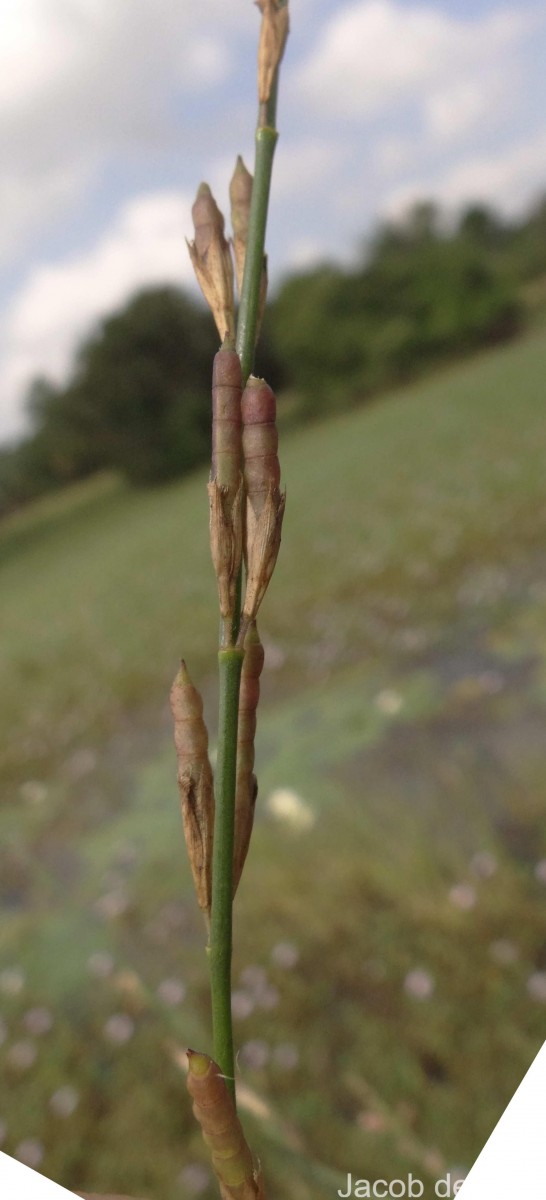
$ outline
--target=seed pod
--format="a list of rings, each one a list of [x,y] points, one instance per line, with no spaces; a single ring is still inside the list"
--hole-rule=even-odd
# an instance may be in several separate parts
[[[211,479],[216,480],[219,485],[230,489],[233,495],[237,492],[240,482],[242,462],[242,421],[241,408],[242,386],[240,359],[231,342],[226,340],[215,356],[213,364],[212,385],[212,462]]]
[[[190,256],[199,285],[212,312],[219,334],[222,339],[227,335],[233,338],[235,330],[233,285],[233,266],[229,244],[224,235],[224,218],[215,201],[208,184],[201,183],[192,210],[195,234],[195,241],[187,243]]]
[[[244,478],[248,501],[256,518],[260,515],[265,503],[266,497],[272,486],[278,486],[280,481],[280,467],[277,453],[278,449],[278,434],[276,426],[276,401],[275,394],[265,380],[250,376],[243,393],[241,402],[242,416],[242,439],[244,462]]]
[[[282,58],[289,30],[288,0],[257,0],[258,6],[263,14],[260,35],[258,57],[258,90],[260,104],[265,104],[269,100],[274,76]]]
[[[217,1064],[206,1055],[188,1049],[189,1067],[187,1085],[193,1100],[193,1111],[202,1129],[203,1137],[211,1153],[213,1167],[219,1181],[223,1200],[265,1200],[261,1175],[255,1170],[251,1153],[235,1110],[235,1105]]]
[[[192,683],[183,660],[171,688],[170,701],[173,717],[178,769],[178,781],[185,839],[199,905],[208,921],[210,915],[214,808],[213,778],[208,753],[208,735],[203,716],[203,705],[199,693]]]
[[[253,772],[255,754],[254,743],[256,728],[256,715],[260,692],[260,677],[264,662],[264,650],[254,621],[247,631],[245,642],[245,653],[242,669],[239,699],[235,817],[233,875],[233,896],[236,892],[248,851],[252,831],[258,788],[256,777]]]

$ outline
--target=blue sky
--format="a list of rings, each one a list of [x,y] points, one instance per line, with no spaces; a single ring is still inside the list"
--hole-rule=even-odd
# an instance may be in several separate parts
[[[30,379],[41,372],[61,381],[69,369],[74,349],[101,316],[119,305],[138,287],[165,281],[193,287],[184,238],[191,235],[190,206],[199,180],[208,179],[221,207],[226,209],[228,180],[238,151],[252,169],[256,48],[259,14],[248,0],[3,0],[0,54],[0,142],[3,166],[0,187],[0,440],[18,435],[24,428],[23,395]],[[524,211],[546,188],[546,8],[536,0],[347,0],[291,0],[292,28],[284,62],[279,111],[280,137],[275,168],[268,243],[272,279],[327,257],[350,263],[378,218],[400,214],[416,197],[435,197],[453,214],[468,200],[485,200],[510,215]]]

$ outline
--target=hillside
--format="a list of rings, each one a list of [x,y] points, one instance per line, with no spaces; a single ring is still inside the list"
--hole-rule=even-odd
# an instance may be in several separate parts
[[[469,1167],[543,1039],[546,992],[546,839],[543,736],[546,680],[544,333],[488,354],[366,408],[293,433],[281,450],[288,505],[279,569],[260,624],[268,655],[258,747],[261,809],[237,908],[237,1034],[255,1141],[279,1193],[291,1200],[330,1196],[352,1170],[363,1176],[415,1174],[429,1181],[455,1166]],[[183,1046],[209,1044],[203,941],[183,854],[166,694],[182,652],[202,689],[214,729],[216,605],[207,545],[205,475],[138,494],[106,476],[16,515],[0,526],[0,620],[7,652],[0,703],[2,738],[0,1011],[4,1024],[0,1110],[9,1154],[29,1138],[43,1154],[39,1168],[70,1188],[131,1190],[152,1200],[211,1195],[180,1072]]]

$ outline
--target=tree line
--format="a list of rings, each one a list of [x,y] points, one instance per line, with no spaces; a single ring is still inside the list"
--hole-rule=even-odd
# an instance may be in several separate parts
[[[257,368],[285,397],[286,418],[296,422],[361,402],[450,358],[517,335],[531,318],[523,287],[546,275],[546,198],[523,219],[508,222],[486,206],[469,206],[456,224],[448,224],[442,211],[430,203],[415,204],[401,221],[381,225],[364,246],[352,270],[327,263],[285,279],[270,306],[257,357]],[[104,469],[118,470],[134,485],[152,485],[186,473],[210,456],[210,369],[218,341],[209,313],[178,288],[165,287],[141,291],[118,312],[104,319],[80,347],[67,382],[59,387],[44,378],[33,381],[26,399],[30,431],[20,443],[0,449],[0,513],[5,514],[41,494]]]

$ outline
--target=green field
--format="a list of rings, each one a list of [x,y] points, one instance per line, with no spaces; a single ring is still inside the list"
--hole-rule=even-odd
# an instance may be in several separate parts
[[[242,1113],[269,1180],[271,1200],[326,1200],[352,1174],[366,1178],[416,1175],[430,1183],[447,1170],[469,1168],[544,1039],[546,1008],[546,761],[543,730],[546,713],[546,422],[545,418],[546,336],[539,332],[365,408],[286,435],[281,461],[288,495],[281,559],[260,622],[267,654],[257,755],[261,799],[252,848],[236,905],[235,1003]],[[182,653],[203,692],[214,744],[216,596],[208,549],[205,474],[139,494],[110,477],[96,479],[15,515],[0,526],[0,625],[2,629],[0,868],[0,1124],[3,1146],[71,1189],[124,1191],[153,1200],[213,1199],[204,1150],[192,1118],[181,1067],[188,1043],[210,1050],[207,983],[202,931],[183,850],[166,695]]]

